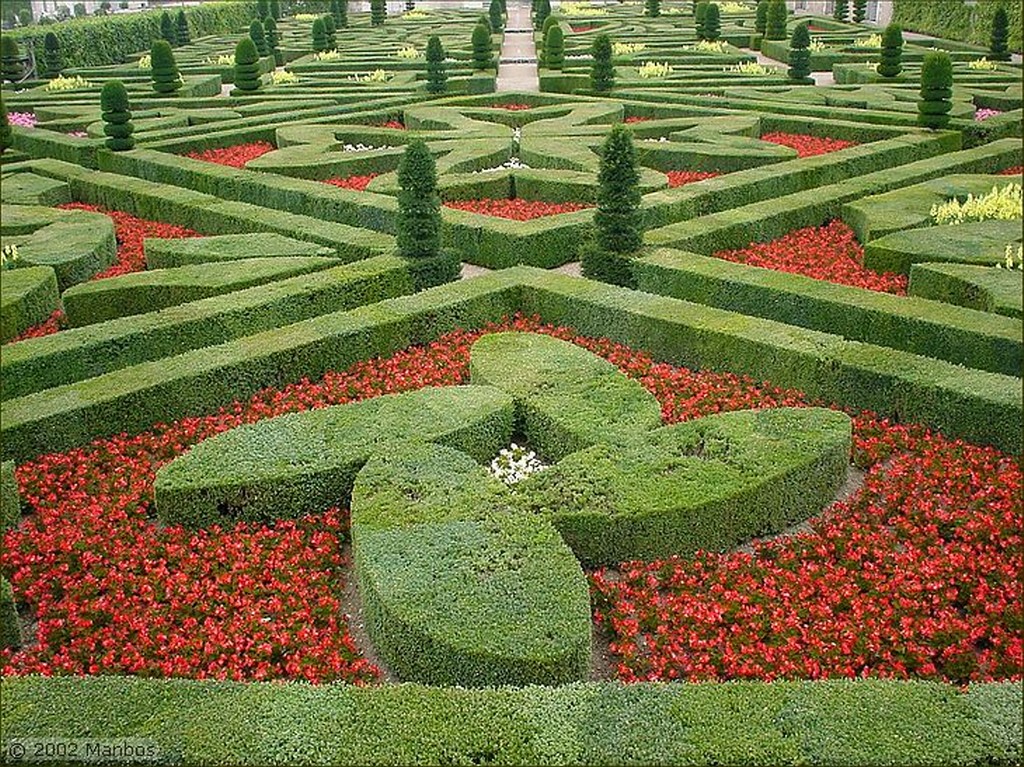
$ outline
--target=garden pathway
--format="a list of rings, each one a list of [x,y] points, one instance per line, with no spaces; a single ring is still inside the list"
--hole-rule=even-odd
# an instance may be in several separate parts
[[[533,36],[533,29],[530,16],[530,4],[521,0],[509,0],[508,5],[508,16],[504,39],[500,54],[500,60],[496,87],[497,91],[520,91],[535,92],[539,91],[539,83],[537,65],[537,54]]]

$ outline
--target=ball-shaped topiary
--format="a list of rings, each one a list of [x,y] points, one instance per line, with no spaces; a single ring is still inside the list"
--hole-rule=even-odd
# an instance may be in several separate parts
[[[483,24],[478,23],[473,31],[472,36],[473,66],[477,70],[485,70],[490,68],[493,63],[493,53],[491,35],[488,27]]]
[[[556,24],[549,28],[544,44],[544,66],[549,69],[556,70],[562,70],[565,60],[564,35],[561,26]]]
[[[765,38],[769,40],[784,40],[786,36],[786,29],[788,14],[787,8],[784,0],[769,0],[767,12]]]
[[[615,253],[633,253],[642,246],[642,214],[640,206],[639,176],[631,132],[625,125],[617,124],[612,130],[602,147],[601,153],[597,207],[594,218],[597,243],[601,249]]]
[[[20,49],[15,39],[7,35],[1,35],[0,40],[0,74],[5,82],[19,82],[24,75],[24,64],[21,58]]]
[[[178,45],[188,45],[191,41],[191,37],[187,17],[183,9],[179,9],[176,18],[176,26]]]
[[[1011,57],[1008,48],[1009,24],[1008,14],[1005,6],[1001,5],[995,11],[992,19],[989,58],[996,61],[1009,61]]]
[[[504,12],[500,0],[491,0],[488,10],[488,14],[491,28],[496,32],[501,31],[504,27]]]
[[[427,92],[434,94],[440,94],[447,91],[447,70],[445,62],[446,55],[439,37],[435,35],[428,40],[426,51]]]
[[[59,40],[53,32],[47,32],[44,38],[44,57],[46,72],[46,77],[51,79],[59,76],[63,69],[63,59]]]
[[[279,40],[276,23],[272,16],[267,16],[263,22],[264,34],[268,55],[272,55],[275,60],[275,66],[282,66],[284,63],[283,53],[279,50]]]
[[[160,37],[167,42],[172,47],[178,47],[178,39],[177,28],[169,12],[165,10],[161,15],[160,24]]]
[[[437,189],[436,161],[423,139],[415,139],[407,145],[398,169],[398,181],[400,188],[397,201],[399,210],[396,236],[399,254],[407,258],[427,258],[439,255],[441,222],[440,199]]]
[[[372,26],[383,26],[386,20],[387,14],[386,0],[371,0],[371,22]]]
[[[160,39],[153,42],[151,49],[151,70],[154,90],[163,95],[174,95],[183,85],[171,46],[167,40]]]
[[[132,135],[134,130],[127,91],[123,83],[119,80],[110,80],[103,86],[100,97],[101,105],[101,115],[104,122],[104,133],[107,137],[105,143],[108,148],[114,151],[123,151],[132,149],[134,145],[134,139]]]
[[[614,86],[615,74],[612,59],[613,51],[610,36],[602,33],[593,40],[591,51],[592,58],[591,75],[591,86],[594,91],[601,92],[610,92]]]
[[[534,22],[535,28],[542,29],[545,21],[551,14],[551,7],[550,0],[539,0],[534,16]]]
[[[262,57],[267,56],[268,52],[263,24],[259,21],[255,20],[251,22],[249,29],[249,36],[253,41],[259,56]]]
[[[759,0],[756,7],[755,16],[755,31],[763,36],[766,33],[769,4],[769,0]]]
[[[254,42],[251,37],[247,35],[240,40],[236,46],[235,52],[234,85],[236,89],[245,92],[254,92],[259,91],[262,85],[260,75],[259,56]]]
[[[3,93],[0,91],[0,155],[12,145],[12,133],[7,110],[3,97]]]
[[[795,82],[814,84],[810,76],[811,71],[810,64],[810,35],[806,23],[797,24],[791,37],[788,59],[789,66],[788,77]]]
[[[880,56],[881,60],[876,69],[877,73],[883,77],[892,78],[898,76],[902,70],[902,54],[904,41],[901,27],[896,24],[889,24],[882,34],[882,44]]]
[[[320,53],[329,50],[325,26],[322,18],[318,18],[313,22],[312,29],[312,44],[314,52]]]
[[[720,10],[717,3],[709,3],[706,9],[703,22],[703,32],[705,40],[713,42],[718,40],[720,36],[721,30]]]
[[[866,18],[867,0],[854,0],[853,9],[853,21],[858,24],[863,22]]]
[[[953,79],[951,59],[946,52],[930,52],[925,54],[921,70],[920,91],[920,98],[918,102],[918,125],[931,129],[941,129],[948,125],[950,112],[952,108],[952,91]]]
[[[833,8],[833,18],[838,21],[846,22],[849,10],[848,0],[835,0]]]
[[[660,4],[660,0],[646,0],[646,7],[645,12],[647,16],[654,18],[659,17],[661,12]]]

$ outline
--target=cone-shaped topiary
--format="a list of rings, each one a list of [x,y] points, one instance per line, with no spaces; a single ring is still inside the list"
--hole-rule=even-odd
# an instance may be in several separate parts
[[[882,34],[882,44],[880,56],[881,60],[876,69],[878,74],[884,77],[890,78],[898,76],[902,70],[902,54],[904,42],[901,27],[896,24],[889,24]]]
[[[4,35],[0,37],[0,73],[4,81],[15,82],[20,81],[24,75],[24,65],[21,58],[20,48],[14,38]]]
[[[542,29],[545,21],[551,14],[551,7],[550,0],[539,0],[536,11],[534,15],[534,24],[536,29]]]
[[[553,13],[546,18],[542,27],[541,26],[542,38],[546,38],[547,33],[551,27],[560,23],[561,17],[557,14]]]
[[[488,14],[491,28],[497,32],[501,31],[504,27],[504,18],[502,6],[500,0],[491,0],[488,10]]]
[[[427,258],[437,256],[440,252],[440,232],[441,226],[440,199],[437,189],[437,178],[435,160],[423,139],[415,139],[407,145],[398,169],[398,181],[400,188],[398,195],[397,243],[400,256],[408,258]]]
[[[1008,48],[1009,22],[1006,6],[1000,5],[994,13],[992,23],[989,58],[996,61],[1009,61],[1011,57]]]
[[[593,41],[591,51],[592,58],[591,77],[591,86],[594,91],[601,92],[610,92],[614,86],[615,74],[612,59],[612,45],[610,37],[606,34],[600,34]]]
[[[320,53],[329,50],[324,22],[322,18],[318,18],[313,22],[312,29],[312,43],[314,52]]]
[[[182,87],[182,81],[170,43],[165,39],[154,40],[151,49],[151,70],[154,90],[163,95],[172,95]]]
[[[487,27],[483,24],[478,23],[473,31],[472,36],[473,66],[477,70],[485,70],[491,67],[493,62],[493,57],[491,36]]]
[[[695,30],[698,40],[705,40],[705,20],[709,3],[705,1],[702,1],[697,4],[694,12],[695,16]]]
[[[236,89],[246,92],[257,92],[262,86],[260,75],[259,56],[254,42],[251,37],[247,35],[240,40],[236,46],[235,52],[234,85]]]
[[[269,14],[269,6],[267,0],[257,0],[255,11],[257,20],[261,20]]]
[[[253,20],[250,25],[249,34],[254,43],[259,56],[263,57],[268,55],[268,51],[265,37],[264,28],[261,22]]]
[[[282,14],[280,0],[270,0],[269,5],[270,16],[276,21],[280,21]]]
[[[553,70],[562,70],[565,61],[564,34],[560,25],[556,24],[549,28],[544,44],[544,66]]]
[[[440,94],[447,91],[447,71],[445,61],[446,55],[439,37],[435,35],[428,40],[426,51],[427,92],[434,94]]]
[[[638,250],[642,243],[642,215],[640,208],[639,176],[631,132],[622,123],[614,126],[602,148],[600,164],[597,206],[594,219],[597,232],[597,244],[601,249],[616,253],[631,253]]]
[[[788,13],[785,2],[785,0],[769,0],[769,4],[767,14],[765,38],[769,40],[784,40],[786,36],[786,29]]]
[[[183,9],[179,9],[176,18],[176,26],[178,45],[187,45],[191,42],[191,38],[187,18]]]
[[[952,91],[953,79],[951,59],[947,53],[929,51],[925,55],[921,70],[920,97],[918,104],[918,125],[932,129],[945,128],[949,121],[949,113],[952,108]]]
[[[371,0],[371,24],[374,26],[381,26],[385,23],[387,15],[386,0]]]
[[[713,42],[719,40],[721,29],[720,10],[717,3],[709,3],[706,8],[703,27],[704,39]]]
[[[646,15],[653,18],[660,16],[660,0],[646,0]]]
[[[0,92],[0,155],[12,145],[12,132],[8,116],[6,105],[4,101],[2,92]]]
[[[838,21],[846,22],[849,10],[848,0],[835,0],[833,10],[833,18]]]
[[[853,7],[853,21],[856,23],[861,23],[866,19],[867,0],[854,0]]]
[[[336,28],[340,29],[343,28],[347,28],[349,24],[348,17],[348,0],[338,0],[338,16],[336,20]]]
[[[102,118],[104,122],[104,133],[107,137],[105,143],[108,148],[114,151],[123,151],[132,149],[134,145],[132,117],[126,88],[120,80],[110,80],[103,86],[100,98],[101,102]]]
[[[489,34],[493,34],[494,30],[491,26],[489,18],[487,14],[481,14],[478,18],[478,24],[486,27]]]
[[[766,31],[769,4],[769,0],[759,0],[756,7],[755,18],[755,31],[763,36]]]
[[[323,21],[328,49],[333,50],[337,50],[337,44],[336,27],[334,17],[329,14],[323,16]]]
[[[788,76],[791,80],[802,83],[814,83],[810,76],[810,37],[807,24],[802,23],[797,25],[791,37],[788,59],[789,66]]]
[[[161,15],[160,24],[160,37],[167,42],[172,47],[178,47],[178,38],[176,25],[169,12],[165,10]]]
[[[275,60],[275,66],[282,66],[284,63],[283,53],[279,50],[279,40],[276,23],[272,16],[268,16],[263,20],[264,34],[268,54],[273,56]]]
[[[63,69],[63,59],[59,40],[53,32],[47,32],[44,39],[44,56],[46,72],[46,77],[52,79],[58,77],[61,73]]]
[[[330,14],[334,19],[337,27],[340,18],[341,13],[340,6],[340,0],[330,0],[329,6]]]

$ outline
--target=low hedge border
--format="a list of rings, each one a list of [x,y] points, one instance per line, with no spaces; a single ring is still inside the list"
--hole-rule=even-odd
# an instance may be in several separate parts
[[[1022,320],[1022,280],[1024,276],[1019,271],[961,264],[927,263],[916,263],[911,267],[908,291],[910,295],[1010,317]]]
[[[1021,762],[1021,686],[1016,683],[978,684],[964,690],[934,682],[875,680],[653,684],[582,683],[564,686],[486,689],[430,688],[412,684],[376,687],[127,678],[125,677],[6,677],[0,683],[6,707],[0,730],[3,748],[50,738],[140,739],[155,750],[152,764],[262,764],[288,762],[314,764],[394,764],[485,763],[575,765],[637,763],[783,765],[812,764],[915,765],[1009,765]]]
[[[19,523],[21,515],[21,501],[15,474],[15,463],[11,461],[4,461],[0,466],[0,534],[10,528],[14,527]]]
[[[55,207],[72,201],[70,186],[64,182],[39,176],[31,173],[5,173],[2,178],[2,186],[0,186],[0,200],[5,204],[17,204]]]
[[[1021,243],[1021,220],[1012,220],[986,220],[953,225],[925,226],[921,228],[896,232],[867,242],[864,248],[864,266],[875,271],[909,274],[914,264],[920,262],[966,263],[993,268],[1005,260],[1005,250],[1008,245]]]
[[[0,343],[6,343],[27,329],[44,321],[62,305],[56,275],[53,269],[46,265],[9,270],[5,270],[0,288]]]
[[[144,243],[144,253],[148,270],[156,270],[208,264],[221,264],[249,259],[300,258],[335,257],[333,249],[271,233],[252,233],[209,236],[197,238],[145,238]]]

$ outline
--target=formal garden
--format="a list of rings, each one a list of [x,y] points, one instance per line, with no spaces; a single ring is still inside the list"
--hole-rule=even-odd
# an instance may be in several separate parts
[[[244,0],[91,16],[4,29],[2,39],[0,374],[0,738],[4,761],[190,764],[649,764],[1020,765],[1024,668],[1022,448],[1022,9],[1014,2],[896,1],[891,25],[867,24],[867,1],[835,2],[833,16],[798,15],[781,0],[370,2],[351,0]]]

